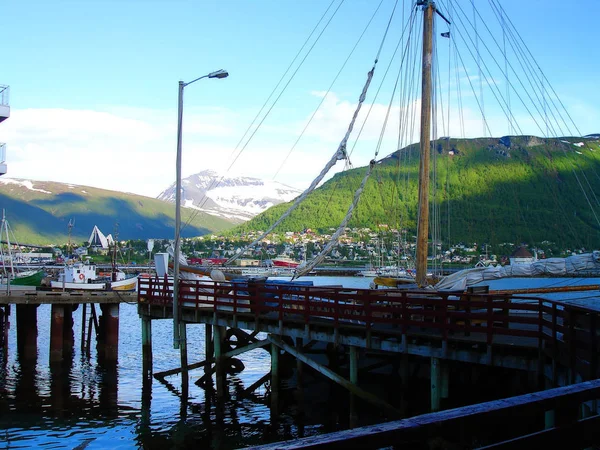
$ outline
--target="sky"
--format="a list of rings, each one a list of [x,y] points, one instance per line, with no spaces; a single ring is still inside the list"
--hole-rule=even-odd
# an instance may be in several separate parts
[[[154,197],[174,183],[177,127],[177,92],[179,79],[187,82],[221,68],[231,75],[224,79],[203,79],[184,88],[182,177],[210,169],[227,174],[271,179],[304,190],[336,149],[347,128],[396,1],[384,0],[338,79],[331,84],[379,4],[379,0],[174,0],[64,1],[0,0],[2,42],[0,46],[0,84],[10,86],[11,117],[0,124],[0,142],[6,142],[7,177],[93,186]],[[544,89],[553,88],[576,126],[566,127],[560,135],[600,133],[600,94],[597,83],[600,61],[595,33],[600,1],[584,0],[575,4],[561,0],[504,0],[502,6],[547,79]],[[494,105],[493,82],[504,93],[510,80],[516,87],[518,78],[492,74],[484,80],[474,60],[465,53],[465,60],[454,68],[475,87],[461,90],[465,98],[460,114],[450,106],[450,130],[438,131],[438,135],[491,136],[515,134],[507,117]],[[399,144],[397,133],[387,131],[379,151],[377,145],[392,92],[394,77],[388,76],[386,85],[382,79],[413,2],[399,0],[360,119],[372,111],[350,160],[355,168],[367,164],[378,150],[378,158],[393,152]],[[487,0],[453,0],[482,32],[493,17]],[[549,129],[519,110],[518,86],[510,99],[523,133],[541,135]],[[438,35],[440,89],[457,90],[442,51],[449,45]],[[303,52],[298,52],[323,15],[324,20]],[[450,0],[439,0],[440,9],[450,16]],[[265,103],[270,113],[266,118],[257,114]],[[479,92],[483,93],[483,108],[473,101]],[[439,20],[435,31],[443,32],[448,28]],[[313,119],[298,143],[298,138],[313,113]],[[389,129],[397,128],[398,117],[390,119]],[[478,114],[481,108],[486,112],[487,127]],[[296,53],[301,55],[283,78]],[[501,42],[503,35],[492,28],[491,33]],[[475,43],[482,55],[485,48],[482,40]],[[403,108],[393,105],[391,117]],[[458,11],[452,22],[459,27]],[[482,16],[474,15],[473,3]]]

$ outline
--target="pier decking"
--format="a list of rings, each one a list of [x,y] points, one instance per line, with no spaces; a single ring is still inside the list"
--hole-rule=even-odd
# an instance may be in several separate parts
[[[164,376],[182,372],[182,382],[186,382],[188,369],[204,366],[205,376],[223,370],[218,367],[246,349],[270,346],[272,359],[271,384],[273,395],[277,396],[279,354],[283,351],[296,357],[299,375],[303,364],[310,366],[359,397],[381,407],[394,417],[395,407],[361,389],[358,382],[359,353],[428,357],[431,377],[431,411],[438,411],[442,400],[448,396],[448,365],[450,361],[527,371],[537,383],[537,389],[563,386],[600,377],[597,354],[599,340],[596,328],[599,312],[597,308],[523,295],[497,294],[445,293],[430,291],[374,290],[253,283],[211,282],[181,280],[179,295],[179,314],[183,338],[187,324],[202,323],[206,325],[206,361],[188,365],[186,343],[182,342],[182,367],[154,376]],[[151,373],[151,320],[173,318],[172,283],[165,279],[152,278],[139,281],[138,311],[142,319],[146,372]],[[318,342],[344,349],[348,359],[348,379],[310,358],[309,349]],[[238,338],[234,352],[224,349],[226,336],[234,335]],[[268,333],[267,339],[260,341],[254,337],[260,332]],[[220,382],[217,375],[217,391]]]

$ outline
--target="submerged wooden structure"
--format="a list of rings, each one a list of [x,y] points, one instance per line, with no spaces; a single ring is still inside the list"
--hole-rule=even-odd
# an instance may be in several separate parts
[[[189,370],[204,367],[204,375],[196,382],[203,386],[216,373],[217,395],[223,395],[224,378],[240,353],[262,347],[271,352],[271,403],[277,405],[279,378],[279,359],[285,352],[296,359],[297,380],[301,384],[303,366],[308,365],[333,381],[346,388],[355,396],[384,409],[388,418],[401,418],[400,412],[385,400],[361,389],[358,377],[361,361],[366,360],[366,355],[394,358],[399,362],[400,371],[407,370],[406,356],[429,359],[431,412],[439,411],[444,398],[449,396],[449,364],[455,362],[513,369],[526,372],[537,384],[537,389],[558,388],[599,377],[597,324],[600,310],[532,296],[517,296],[506,294],[445,293],[423,290],[414,291],[353,289],[256,282],[218,282],[181,280],[179,301],[181,366],[153,376],[160,378],[181,372],[184,388],[189,381]],[[173,317],[172,280],[147,277],[139,282],[138,311],[142,321],[144,370],[146,377],[152,376],[151,321],[157,319],[169,319]],[[206,326],[206,360],[189,365],[187,355],[186,325],[200,323]],[[343,374],[312,358],[309,351],[313,346],[332,345],[345,354],[347,369]],[[586,415],[596,414],[596,402],[585,404]],[[545,418],[546,426],[553,428],[554,416],[548,413]],[[589,399],[595,398],[598,390],[595,386]],[[258,338],[258,333],[266,333],[266,338]],[[556,400],[543,401],[545,407]],[[579,411],[583,399],[574,410]],[[267,381],[268,375],[257,384]]]

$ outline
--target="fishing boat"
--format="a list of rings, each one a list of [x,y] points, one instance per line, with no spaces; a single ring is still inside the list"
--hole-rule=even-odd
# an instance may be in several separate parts
[[[278,255],[277,257],[272,259],[271,262],[274,267],[294,268],[298,267],[301,263],[300,261],[297,261],[293,259],[286,255]]]
[[[50,281],[52,290],[83,291],[97,291],[101,290],[124,291],[132,291],[136,289],[137,285],[137,277],[133,276],[128,276],[122,271],[117,269],[112,271],[109,276],[99,276],[97,270],[96,264],[88,260],[84,262],[81,261],[70,264],[64,266],[59,274],[58,279]]]

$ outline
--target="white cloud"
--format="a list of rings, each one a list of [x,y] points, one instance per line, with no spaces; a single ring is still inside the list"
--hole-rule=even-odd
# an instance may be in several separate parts
[[[0,125],[0,141],[7,143],[8,177],[62,182],[137,193],[154,197],[175,181],[176,111],[117,107],[103,111],[52,109],[13,109],[11,117]],[[303,137],[294,148],[294,143],[313,112],[286,110],[296,114],[290,118],[280,110],[272,114],[242,153],[234,148],[253,117],[254,112],[229,110],[221,108],[188,108],[184,114],[183,177],[208,169],[274,180],[302,189],[308,185],[336,150],[347,129],[357,103],[339,98],[335,93],[313,92],[306,96],[323,98],[323,103]],[[364,103],[348,145],[354,167],[366,165],[374,156],[388,106],[381,101],[373,105]],[[470,105],[461,111],[451,107],[449,132],[438,119],[437,135],[462,136],[461,117],[466,138],[483,135],[484,126],[477,108]],[[398,148],[398,128],[400,108],[397,103],[391,108],[387,129],[377,158],[382,158]],[[507,118],[501,112],[486,105],[487,121],[493,136],[509,135]],[[595,109],[577,103],[573,119],[588,124],[598,115]],[[517,118],[523,133],[539,135],[540,131],[531,117],[521,115]],[[418,140],[419,119],[418,114],[399,145],[403,146]],[[414,100],[409,106],[416,111],[420,101]],[[360,131],[360,142],[354,150],[355,140]],[[334,172],[341,170],[344,164],[338,162]],[[363,122],[368,113],[369,117],[363,130]]]

